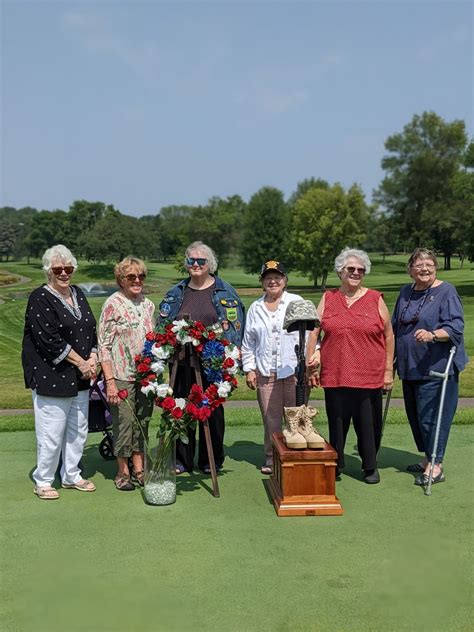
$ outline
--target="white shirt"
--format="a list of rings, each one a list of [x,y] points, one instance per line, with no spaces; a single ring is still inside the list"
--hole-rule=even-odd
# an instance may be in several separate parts
[[[282,379],[294,374],[297,363],[294,345],[299,344],[299,335],[298,331],[289,333],[282,329],[283,320],[288,304],[296,300],[303,300],[301,296],[284,291],[276,312],[272,313],[264,306],[264,296],[252,303],[247,313],[244,336],[241,350],[244,373],[255,369],[262,375],[268,377],[272,371],[272,359],[273,337],[272,330],[273,322],[277,321],[279,332],[276,341],[276,369],[277,379]]]

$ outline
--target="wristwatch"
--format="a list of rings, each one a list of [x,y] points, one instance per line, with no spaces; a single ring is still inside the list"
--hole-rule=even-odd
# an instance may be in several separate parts
[[[434,332],[431,333],[433,333],[433,337],[431,342],[434,343],[439,342],[439,340]]]

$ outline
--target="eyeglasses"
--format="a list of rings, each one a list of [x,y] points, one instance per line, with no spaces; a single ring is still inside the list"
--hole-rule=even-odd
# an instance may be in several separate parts
[[[345,269],[346,269],[348,273],[352,274],[357,273],[361,275],[364,275],[366,271],[366,269],[362,267],[347,266]]]
[[[190,257],[186,258],[186,265],[191,266],[195,264],[199,266],[203,266],[208,263],[208,259],[199,257],[197,258],[193,257]]]
[[[71,275],[74,271],[74,266],[55,266],[51,268],[51,270],[55,276],[59,276],[62,274],[63,270],[67,275]]]
[[[431,286],[425,291],[424,295],[411,319],[405,321],[405,316],[409,307],[413,295],[414,289],[414,284],[411,289],[408,301],[400,316],[400,323],[404,325],[412,324],[416,324],[418,322],[420,313],[427,299],[430,292]]]
[[[139,281],[142,282],[145,280],[147,275],[145,273],[135,274],[131,273],[126,275],[122,278],[124,278],[130,282],[136,281],[137,277]]]
[[[413,270],[420,271],[426,268],[428,271],[432,271],[435,270],[436,266],[432,264],[419,264],[417,265],[413,265],[411,266]]]

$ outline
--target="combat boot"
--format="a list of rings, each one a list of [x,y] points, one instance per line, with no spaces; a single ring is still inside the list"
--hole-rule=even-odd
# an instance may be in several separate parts
[[[325,440],[313,426],[312,421],[319,411],[312,407],[305,406],[303,414],[300,415],[298,428],[299,432],[306,440],[308,448],[313,449],[323,449],[325,445]]]
[[[302,413],[302,407],[284,407],[284,416],[286,427],[283,431],[284,440],[288,448],[293,449],[307,449],[307,443],[304,437],[299,431],[299,420]]]

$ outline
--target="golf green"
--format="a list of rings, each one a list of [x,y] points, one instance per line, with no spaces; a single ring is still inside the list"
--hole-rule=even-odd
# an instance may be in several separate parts
[[[472,426],[453,426],[445,462],[446,482],[433,487],[432,497],[426,497],[404,468],[418,459],[407,426],[391,425],[386,428],[380,459],[381,485],[364,485],[352,430],[347,442],[347,468],[336,488],[345,513],[340,517],[278,518],[266,492],[266,480],[258,471],[262,455],[261,427],[229,427],[226,434],[226,463],[219,480],[221,496],[218,500],[210,494],[210,478],[199,474],[178,476],[178,502],[168,507],[146,506],[139,491],[120,493],[113,487],[114,463],[102,460],[96,448],[101,435],[91,435],[84,457],[86,473],[98,485],[95,494],[61,489],[59,501],[40,501],[34,494],[30,475],[36,460],[34,432],[0,433],[2,508],[2,568],[0,626],[1,631],[172,631],[193,630],[263,631],[469,630],[472,619]]]

